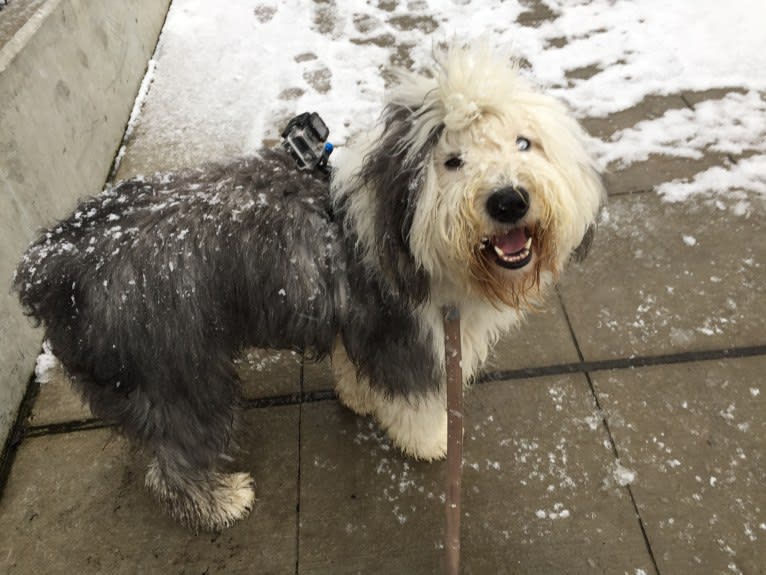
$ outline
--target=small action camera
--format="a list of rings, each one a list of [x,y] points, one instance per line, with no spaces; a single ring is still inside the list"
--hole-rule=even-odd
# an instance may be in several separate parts
[[[326,170],[329,156],[333,149],[332,144],[326,141],[329,135],[329,130],[318,114],[305,112],[291,119],[282,133],[282,145],[298,163],[299,169],[308,170],[318,169]]]

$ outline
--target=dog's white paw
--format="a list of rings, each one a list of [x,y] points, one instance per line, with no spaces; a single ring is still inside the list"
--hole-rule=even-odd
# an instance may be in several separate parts
[[[149,467],[146,477],[146,485],[155,494],[169,514],[178,521],[196,531],[217,531],[231,526],[234,522],[247,516],[252,509],[255,501],[254,481],[248,473],[215,473],[196,476],[162,470],[155,460]]]
[[[413,433],[404,431],[400,428],[388,428],[387,433],[394,443],[398,447],[406,454],[416,459],[428,461],[440,460],[445,458],[447,454],[447,436],[446,427],[443,433],[439,431],[434,430],[427,434],[423,433]]]
[[[252,509],[255,501],[254,479],[247,473],[233,473],[231,474],[217,474],[215,481],[216,486],[212,494],[213,504],[210,509],[208,522],[212,531],[228,527],[236,521],[247,516]]]
[[[365,388],[359,385],[347,386],[337,385],[336,390],[339,400],[343,405],[357,414],[363,416],[373,413],[375,406],[374,399],[369,387]]]
[[[447,409],[439,395],[423,400],[414,405],[403,399],[397,399],[379,404],[376,413],[376,417],[396,446],[408,455],[417,459],[429,461],[442,459],[446,456],[448,439],[447,426]]]

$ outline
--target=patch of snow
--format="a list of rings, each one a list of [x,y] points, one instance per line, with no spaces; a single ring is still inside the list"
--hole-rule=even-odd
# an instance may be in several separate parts
[[[617,484],[621,486],[626,486],[632,484],[635,480],[637,475],[635,471],[623,466],[618,459],[614,462],[612,470],[612,477]]]
[[[591,431],[597,430],[600,425],[602,421],[602,417],[598,414],[594,414],[585,417],[585,421]]]
[[[123,136],[123,140],[114,162],[112,170],[112,174],[116,173],[125,155],[127,144],[138,122],[143,107],[151,85],[154,80],[154,76],[156,67],[156,60],[152,56],[147,65],[147,69],[141,83]]]
[[[50,383],[55,376],[55,371],[62,367],[59,361],[53,353],[49,341],[45,340],[42,345],[42,353],[37,357],[35,367],[35,377],[37,382],[43,384]]]
[[[536,40],[563,37],[570,41],[561,48],[550,47],[538,53],[539,44],[527,42],[525,56],[532,62],[534,71],[550,84],[568,86],[561,94],[584,115],[601,116],[631,107],[650,94],[674,94],[686,90],[703,90],[719,87],[744,86],[757,90],[766,88],[766,76],[760,73],[766,66],[766,53],[760,22],[766,21],[766,4],[752,0],[677,2],[670,4],[657,0],[593,0],[576,4],[568,0],[545,0],[545,4],[561,15],[553,21],[543,24],[534,36]],[[574,82],[570,88],[564,71],[593,66],[598,70],[594,76]],[[732,53],[731,38],[737,38],[737,53]]]
[[[660,117],[641,121],[631,127],[615,133],[601,149],[599,155],[604,164],[615,162],[623,166],[648,159],[651,154],[699,159],[708,151],[730,154],[741,154],[746,151],[766,152],[766,102],[756,91],[744,94],[730,93],[721,99],[704,101],[696,105],[694,109],[685,108],[668,110]]]
[[[678,202],[686,200],[693,196],[697,195],[730,190],[747,190],[766,196],[766,154],[760,154],[741,160],[737,163],[727,167],[715,166],[697,174],[693,178],[686,180],[677,179],[657,186],[656,191],[668,202]],[[735,208],[741,216],[749,211],[749,204],[745,199]],[[764,134],[764,142],[766,142],[766,134]]]
[[[559,502],[554,504],[552,511],[547,511],[540,509],[535,512],[536,517],[540,519],[548,519],[552,520],[569,518],[571,514],[569,510],[564,508],[563,504]]]

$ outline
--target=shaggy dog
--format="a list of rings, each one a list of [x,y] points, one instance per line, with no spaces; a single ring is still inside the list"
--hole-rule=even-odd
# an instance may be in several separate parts
[[[588,237],[604,194],[600,179],[583,145],[584,133],[562,104],[531,86],[511,62],[482,43],[438,51],[432,75],[407,75],[388,97],[380,124],[350,146],[329,180],[317,172],[298,171],[292,158],[282,151],[265,150],[257,157],[156,178],[127,180],[82,203],[69,218],[50,228],[28,249],[13,283],[27,312],[43,324],[54,353],[70,373],[96,416],[117,424],[123,433],[153,453],[145,483],[175,518],[195,529],[219,529],[244,516],[253,505],[253,483],[248,473],[224,473],[238,398],[238,378],[231,359],[247,346],[300,350],[320,357],[330,354],[340,401],[359,414],[372,414],[398,447],[415,458],[430,460],[445,457],[447,436],[442,307],[455,304],[461,313],[463,375],[470,382],[498,337],[538,305],[574,251]]]

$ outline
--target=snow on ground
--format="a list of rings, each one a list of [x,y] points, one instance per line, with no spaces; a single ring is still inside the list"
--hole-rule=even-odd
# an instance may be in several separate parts
[[[674,94],[686,90],[702,90],[719,87],[742,86],[761,90],[766,88],[766,76],[762,72],[766,67],[766,45],[761,24],[766,18],[766,4],[759,0],[702,0],[675,2],[656,0],[623,1],[617,0],[545,0],[546,4],[562,15],[558,19],[541,27],[540,33],[547,38],[562,36],[571,41],[558,50],[547,50],[532,60],[537,72],[553,84],[566,85],[560,70],[595,65],[601,70],[593,77],[576,83],[562,95],[575,107],[588,115],[601,116],[628,108],[650,94]]]
[[[305,110],[317,110],[330,126],[332,142],[342,145],[353,132],[372,124],[380,111],[383,94],[393,66],[422,67],[436,42],[485,35],[502,45],[509,45],[528,66],[531,76],[570,104],[580,117],[600,117],[636,106],[649,94],[667,95],[718,88],[740,89],[687,109],[670,110],[659,118],[645,120],[612,136],[607,142],[593,141],[594,151],[605,166],[625,166],[657,154],[697,158],[706,150],[753,157],[742,163],[714,168],[689,181],[665,182],[659,189],[667,198],[677,200],[698,192],[732,188],[766,194],[766,101],[766,36],[762,33],[766,4],[761,0],[701,0],[671,3],[658,0],[540,0],[550,16],[523,26],[516,21],[534,4],[526,0],[367,0],[363,2],[348,0],[229,0],[217,3],[201,0],[174,0],[158,47],[151,94],[142,110],[135,141],[176,156],[173,166],[252,153],[265,141],[273,141],[288,118]]]
[[[607,143],[602,143],[600,156],[604,162],[626,165],[647,159],[652,154],[671,155],[698,159],[702,157],[704,150],[736,155],[751,151],[766,152],[766,101],[755,90],[745,94],[731,93],[722,98],[703,101],[693,109],[685,108],[669,110],[659,118],[640,121],[632,127],[620,131],[613,135]]]
[[[750,190],[766,196],[766,155],[762,154],[743,159],[733,166],[727,167],[716,166],[698,174],[690,181],[683,181],[675,180],[664,183],[657,187],[657,192],[667,200],[675,202],[684,200],[693,194],[708,193],[724,189]],[[740,203],[735,204],[735,212],[744,214],[749,207],[749,203],[743,197]]]

